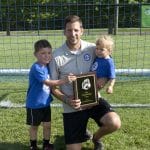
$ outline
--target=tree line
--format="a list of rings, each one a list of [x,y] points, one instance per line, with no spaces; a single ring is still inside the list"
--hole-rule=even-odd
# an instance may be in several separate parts
[[[63,22],[65,17],[70,14],[74,14],[79,15],[82,19],[84,23],[84,28],[88,29],[91,28],[106,28],[113,27],[115,22],[116,13],[116,7],[119,11],[118,18],[118,28],[131,27],[139,27],[140,23],[140,12],[141,4],[150,2],[150,0],[142,0],[138,1],[134,0],[118,0],[118,4],[115,3],[115,0],[111,1],[107,0],[22,0],[24,1],[16,0],[0,0],[0,31],[7,31],[7,35],[9,35],[11,31],[42,30],[46,30],[46,29],[50,30],[63,29]]]

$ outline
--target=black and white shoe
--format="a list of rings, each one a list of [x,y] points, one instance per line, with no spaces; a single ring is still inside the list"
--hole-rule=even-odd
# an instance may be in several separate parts
[[[93,135],[87,128],[85,138],[87,140],[92,140],[93,139]]]
[[[36,146],[30,146],[30,149],[28,150],[38,150],[40,149]]]
[[[104,145],[103,144],[100,140],[96,140],[92,139],[94,146],[94,150],[104,150]]]

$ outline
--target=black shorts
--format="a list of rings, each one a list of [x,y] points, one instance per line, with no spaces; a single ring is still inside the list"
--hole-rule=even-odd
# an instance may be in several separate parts
[[[51,109],[49,105],[48,107],[36,109],[27,108],[26,110],[27,114],[27,118],[26,123],[29,125],[37,126],[40,125],[41,122],[50,122],[51,120]]]
[[[102,126],[102,125],[99,120],[107,113],[110,112],[114,112],[114,111],[110,105],[106,100],[102,99],[101,99],[99,103],[100,104],[92,107],[92,108],[76,112],[68,113],[64,113],[63,116],[64,125],[65,143],[68,144],[81,143],[86,141],[86,136],[85,138],[86,133],[86,129],[88,120],[90,118],[94,119],[98,126]]]

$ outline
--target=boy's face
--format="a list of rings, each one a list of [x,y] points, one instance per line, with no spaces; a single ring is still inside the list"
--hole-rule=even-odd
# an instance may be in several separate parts
[[[107,48],[103,47],[97,45],[96,48],[96,52],[95,50],[96,56],[103,58],[107,58],[110,54],[110,52]]]
[[[43,65],[46,65],[51,61],[52,57],[52,52],[51,48],[47,48],[49,47],[45,48],[42,48],[37,52],[34,54],[37,59],[37,62]]]

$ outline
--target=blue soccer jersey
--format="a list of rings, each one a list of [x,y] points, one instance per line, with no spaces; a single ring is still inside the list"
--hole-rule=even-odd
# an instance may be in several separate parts
[[[91,70],[96,72],[97,78],[103,78],[114,79],[116,77],[115,72],[115,67],[113,59],[111,57],[109,58],[99,58],[97,56],[92,66]]]
[[[49,106],[51,101],[52,101],[52,97],[50,93],[50,87],[44,84],[44,81],[50,78],[49,75],[49,70],[47,66],[43,66],[37,63],[34,63],[31,68],[29,74],[29,87],[27,92],[26,107],[29,108],[35,109],[37,108],[41,108]]]

